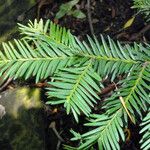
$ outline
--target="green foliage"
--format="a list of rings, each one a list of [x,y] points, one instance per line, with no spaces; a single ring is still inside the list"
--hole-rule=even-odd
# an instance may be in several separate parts
[[[62,70],[52,79],[56,81],[57,82],[50,82],[49,84],[53,85],[55,87],[47,89],[49,90],[48,94],[50,97],[54,97],[56,98],[52,101],[46,103],[51,104],[59,104],[64,103],[65,108],[66,106],[67,114],[71,113],[70,112],[71,109],[73,113],[76,120],[78,121],[78,116],[76,115],[80,115],[80,112],[82,112],[87,116],[89,116],[91,112],[91,110],[90,106],[93,107],[95,106],[91,103],[93,102],[96,103],[96,100],[93,98],[99,99],[99,98],[95,91],[99,92],[100,90],[99,86],[95,83],[95,80],[100,81],[101,79],[94,71],[91,67],[91,61],[87,61],[82,67],[79,66],[68,68]],[[58,99],[58,100],[56,99],[57,97]]]
[[[119,149],[119,135],[124,142],[125,138],[124,133],[122,127],[123,127],[123,123],[121,118],[121,114],[119,112],[116,117],[116,114],[109,117],[108,115],[101,115],[97,114],[91,115],[91,118],[89,123],[85,124],[87,126],[92,127],[96,127],[96,128],[84,134],[80,135],[74,132],[73,133],[75,137],[70,140],[82,140],[82,144],[81,145],[78,149],[87,149],[97,142],[98,142],[98,146],[99,150],[103,149],[103,148],[107,150],[112,149]]]
[[[44,79],[54,74],[54,72],[58,69],[66,66],[72,58],[73,54],[68,51],[67,53],[66,49],[60,47],[59,48],[57,43],[53,42],[53,40],[57,39],[57,42],[68,43],[70,33],[64,29],[60,28],[60,32],[58,27],[55,28],[55,25],[51,23],[51,28],[50,35],[44,38],[39,36],[41,31],[45,36],[46,29],[47,24],[43,30],[42,31],[40,24],[38,26],[35,20],[34,28],[30,27],[30,28],[26,27],[23,29],[29,29],[29,31],[25,32],[21,32],[24,33],[29,34],[31,37],[28,37],[28,38],[32,38],[32,37],[32,35],[37,34],[36,38],[38,38],[38,41],[33,37],[33,40],[34,48],[28,44],[26,36],[26,38],[20,41],[21,40],[14,40],[15,46],[15,47],[9,42],[8,44],[4,43],[3,42],[4,51],[0,51],[1,58],[0,59],[0,65],[1,69],[0,76],[5,72],[7,72],[7,74],[5,78],[13,76],[15,80],[16,79],[23,76],[26,80],[27,79],[32,76],[36,76],[36,83],[37,81],[38,83],[39,79]],[[63,33],[64,38],[60,42],[59,35],[62,31]],[[51,47],[49,47],[49,43],[47,43],[49,39],[48,40],[49,36],[51,37]],[[55,34],[55,38],[54,36],[54,32],[59,34]],[[20,30],[22,27],[24,26],[20,26]],[[49,25],[49,22],[46,23]],[[43,42],[40,38],[42,39],[43,38]]]
[[[56,13],[56,17],[54,18],[59,19],[65,16],[66,15],[71,15],[75,17],[76,18],[82,19],[86,17],[84,13],[80,10],[78,9],[74,9],[75,5],[80,1],[78,0],[72,0],[66,3],[61,5],[58,12]]]
[[[140,133],[144,133],[144,134],[140,142],[141,144],[142,142],[141,149],[146,150],[150,149],[150,112],[148,112],[146,116],[143,120],[141,124],[142,128],[143,127],[140,132]]]
[[[131,7],[136,9],[140,12],[138,13],[144,14],[148,21],[149,21],[150,15],[150,1],[148,0],[133,0],[133,4],[135,4]]]
[[[131,121],[136,124],[139,120],[138,118],[142,119],[145,112],[149,109],[150,99],[149,95],[150,89],[149,82],[150,84],[150,45],[146,44],[145,46],[135,43],[133,46],[127,45],[122,46],[119,42],[115,42],[108,37],[106,41],[101,35],[101,40],[95,37],[89,37],[88,35],[86,40],[81,42],[78,38],[72,35],[69,30],[63,28],[48,21],[44,24],[42,20],[38,23],[35,19],[34,23],[31,22],[26,26],[19,24],[19,28],[24,39],[19,40],[15,40],[14,45],[10,43],[3,43],[4,51],[0,51],[0,75],[6,75],[6,78],[11,77],[15,79],[21,77],[26,79],[30,77],[35,76],[37,82],[42,79],[45,79],[51,77],[51,81],[47,83],[52,86],[47,88],[49,100],[46,104],[64,104],[67,114],[72,114],[78,123],[80,121],[79,117],[81,113],[86,115],[89,119],[89,123],[84,125],[89,126],[90,131],[81,135],[73,130],[74,138],[71,140],[79,140],[81,145],[77,148],[75,148],[68,146],[65,147],[66,149],[88,149],[96,143],[98,143],[99,149],[114,149],[112,150],[120,149],[119,144],[120,142],[125,140],[124,128],[128,126],[128,121]],[[118,87],[112,95],[104,101],[101,101],[98,94],[103,86],[101,80],[108,77],[113,82],[118,75],[122,75],[123,79],[117,83]],[[142,144],[141,148],[146,149],[150,140],[148,126],[149,128],[149,121],[146,116],[142,124],[143,130],[140,131],[145,134],[141,140]],[[99,114],[92,114],[95,103],[102,103],[102,108],[99,108],[101,113]]]

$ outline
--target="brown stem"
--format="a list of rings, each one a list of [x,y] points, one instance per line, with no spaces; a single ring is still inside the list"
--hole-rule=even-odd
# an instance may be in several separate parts
[[[109,84],[108,87],[107,87],[103,89],[102,90],[99,94],[100,95],[104,95],[110,92],[115,89],[115,83],[111,83],[113,84]]]
[[[4,90],[11,82],[13,78],[9,78],[0,88],[0,92]]]
[[[147,25],[139,32],[132,35],[129,39],[131,41],[135,40],[141,36],[142,36],[142,33],[143,35],[146,31],[150,30],[150,24]]]
[[[90,0],[87,0],[87,11],[88,19],[90,30],[92,35],[94,35],[94,31],[91,17],[91,11],[90,4]]]

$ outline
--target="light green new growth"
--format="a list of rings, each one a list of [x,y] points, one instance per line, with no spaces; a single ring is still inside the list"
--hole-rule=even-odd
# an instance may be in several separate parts
[[[72,130],[75,137],[71,140],[80,140],[81,144],[78,148],[74,148],[69,146],[65,146],[66,149],[88,149],[96,143],[97,143],[100,150],[104,149],[109,150],[119,150],[120,148],[119,144],[120,140],[125,141],[124,127],[128,125],[128,117],[132,122],[136,123],[139,115],[142,120],[144,112],[148,112],[150,104],[150,99],[149,95],[150,89],[150,45],[143,45],[134,43],[134,46],[126,45],[122,46],[119,42],[115,42],[108,37],[106,42],[102,35],[99,41],[95,36],[91,38],[88,35],[86,41],[81,41],[70,33],[70,31],[63,28],[48,21],[44,24],[42,19],[38,23],[36,19],[33,24],[31,21],[27,26],[19,24],[19,28],[24,39],[19,40],[14,40],[14,44],[10,43],[3,43],[4,50],[0,51],[0,76],[5,75],[5,79],[11,77],[15,79],[22,78],[27,79],[34,76],[37,82],[42,79],[49,79],[51,87],[47,88],[49,100],[46,104],[63,104],[66,109],[67,114],[72,113],[77,122],[79,121],[79,117],[81,113],[90,118],[88,123],[84,125],[94,128],[90,131],[81,135]],[[103,86],[101,82],[103,78],[108,77],[113,81],[117,76],[124,74],[124,79],[118,83],[121,86],[114,92],[112,96],[103,102],[103,113],[99,114],[91,114],[95,103],[102,103],[98,95],[100,92]],[[145,150],[150,148],[149,113],[148,113],[146,118],[143,120],[141,133],[144,133],[141,143],[141,149]]]
[[[132,8],[134,8],[138,10],[138,13],[144,14],[144,15],[148,22],[149,20],[150,22],[150,0],[133,0],[133,4]]]

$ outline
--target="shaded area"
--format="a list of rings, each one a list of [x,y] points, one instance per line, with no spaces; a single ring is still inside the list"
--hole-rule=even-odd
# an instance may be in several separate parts
[[[0,100],[0,105],[4,106],[5,108],[6,113],[2,118],[0,121],[0,149],[3,150],[18,150],[22,149],[27,150],[40,150],[45,149],[45,129],[44,125],[45,123],[44,121],[43,108],[40,97],[40,90],[38,89],[33,89],[22,87],[24,88],[19,88],[11,90],[8,90],[2,93]]]
[[[17,27],[18,17],[28,10],[29,8],[36,4],[36,0],[1,0],[0,3],[0,43],[4,41],[12,39],[13,37],[17,37],[18,36]],[[33,15],[37,13],[32,13],[35,11],[34,9],[32,10],[26,14],[25,18],[22,19],[23,23],[24,23],[30,19],[35,18],[35,15]]]

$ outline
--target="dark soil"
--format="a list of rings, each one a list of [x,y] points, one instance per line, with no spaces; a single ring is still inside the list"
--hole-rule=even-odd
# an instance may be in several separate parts
[[[136,10],[131,9],[132,4],[132,0],[91,0],[91,6],[90,4],[91,14],[91,19],[94,30],[94,34],[98,36],[101,34],[106,35],[108,35],[114,39],[120,40],[126,42],[140,41],[141,42],[150,40],[148,34],[149,36],[150,32],[148,30],[147,32],[140,35],[141,36],[135,37],[133,40],[129,39],[140,31],[145,27],[147,23],[145,21],[142,16],[138,15],[135,19],[133,23],[129,28],[123,29],[124,24],[135,14],[136,14]],[[58,23],[70,29],[71,29],[72,33],[80,37],[85,37],[87,33],[88,34],[90,35],[91,34],[89,24],[89,20],[87,16],[85,19],[77,19],[71,16],[65,16],[59,20],[58,19]],[[59,6],[64,2],[67,2],[65,1],[66,0],[58,2],[54,2],[51,4],[41,7],[41,16],[42,18],[54,20],[55,15],[58,10],[59,10]],[[87,4],[86,0],[82,0],[79,4],[79,8],[88,16],[87,8]]]

